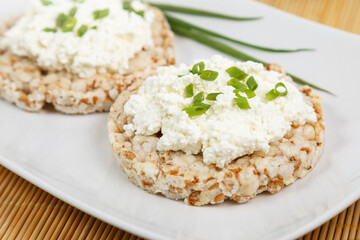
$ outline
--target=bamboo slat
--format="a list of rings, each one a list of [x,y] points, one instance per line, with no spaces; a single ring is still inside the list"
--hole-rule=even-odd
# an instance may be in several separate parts
[[[141,238],[100,221],[59,200],[34,186],[0,165],[0,239],[58,239],[62,240],[69,239],[93,239],[110,240],[114,239],[123,240],[141,240]],[[351,32],[360,34],[360,0],[259,0],[259,1],[299,16]],[[341,239],[360,240],[360,199],[334,218],[299,239],[324,240]]]

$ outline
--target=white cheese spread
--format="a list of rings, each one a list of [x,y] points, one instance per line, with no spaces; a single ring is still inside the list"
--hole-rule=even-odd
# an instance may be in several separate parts
[[[312,107],[307,104],[302,94],[295,85],[280,73],[273,71],[266,71],[262,64],[251,62],[235,62],[219,56],[215,56],[207,60],[202,60],[205,64],[205,69],[216,71],[220,74],[215,81],[206,81],[200,78],[198,74],[188,73],[192,66],[182,64],[178,67],[159,67],[156,75],[148,78],[140,88],[137,94],[132,96],[124,107],[125,114],[133,119],[132,123],[124,126],[127,136],[140,135],[152,135],[161,131],[162,135],[157,144],[157,150],[162,151],[183,151],[188,154],[203,153],[203,161],[207,164],[215,164],[219,167],[223,167],[238,157],[260,150],[267,152],[269,148],[269,143],[281,139],[291,128],[292,124],[298,125],[316,121],[316,115]],[[235,66],[254,78],[258,84],[255,97],[248,99],[251,109],[244,110],[239,108],[235,102],[234,87],[226,85],[231,78],[225,69]],[[208,93],[222,92],[215,101],[206,100],[202,102],[212,106],[205,113],[199,116],[189,117],[183,109],[192,105],[193,98],[186,98],[185,89],[189,84],[193,84],[195,95],[200,92],[204,92],[206,97]],[[279,97],[271,101],[267,100],[266,95],[279,82],[284,83],[288,91],[288,95]]]
[[[129,11],[123,8],[122,0],[42,0],[34,0],[31,6],[11,29],[5,33],[0,42],[0,49],[7,49],[14,54],[36,60],[40,67],[50,70],[65,70],[77,74],[81,77],[88,77],[98,72],[102,73],[107,72],[113,73],[125,71],[128,67],[129,60],[144,48],[148,48],[153,46],[151,30],[151,25],[154,18],[154,13],[146,9],[143,3],[136,1],[131,4],[134,11]],[[67,15],[73,7],[77,8],[75,16],[76,24],[71,32],[63,32],[60,28],[56,32],[45,32],[46,28],[55,29],[57,16],[62,13]],[[94,20],[93,12],[108,9],[110,13],[105,17]],[[76,33],[82,25],[89,27],[87,31],[81,38]],[[139,11],[144,11],[143,17],[134,12]]]

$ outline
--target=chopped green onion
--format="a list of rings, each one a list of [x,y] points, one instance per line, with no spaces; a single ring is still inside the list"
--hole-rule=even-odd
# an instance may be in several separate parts
[[[82,3],[85,1],[83,0],[72,0],[73,2]]]
[[[62,13],[61,13],[57,16],[56,21],[56,26],[60,28],[62,28],[64,25],[68,17],[64,14]]]
[[[190,85],[186,86],[185,91],[186,98],[189,98],[194,96],[194,93],[193,84],[188,84]]]
[[[44,28],[43,31],[47,32],[51,32],[56,33],[57,31],[57,29],[53,28]]]
[[[226,71],[231,77],[241,80],[245,79],[248,75],[237,67],[235,66],[228,68]]]
[[[83,25],[78,29],[77,34],[80,38],[81,37],[88,31],[88,26],[84,25]]]
[[[205,64],[204,62],[201,62],[194,64],[192,70],[190,70],[191,73],[196,74],[201,74],[202,70],[203,72],[205,68]]]
[[[109,9],[104,9],[102,10],[98,10],[93,12],[93,16],[94,20],[96,20],[104,18],[109,15],[109,11],[110,13]]]
[[[41,0],[42,5],[47,6],[53,4],[51,1],[47,0]]]
[[[216,77],[217,79],[219,73],[215,71],[210,70],[206,70],[204,71],[200,74],[200,78],[207,81],[212,81],[216,80]]]
[[[142,17],[144,17],[145,11],[143,10],[139,11],[134,11],[134,12]]]
[[[130,1],[123,1],[123,9],[126,10],[131,11],[133,9],[131,5]]]
[[[178,25],[170,23],[172,30],[176,33],[182,36],[186,37],[210,47],[230,56],[231,56],[244,61],[252,61],[260,63],[266,67],[267,63],[251,56],[244,53],[234,48],[219,41],[214,40],[203,34],[196,32],[190,30]],[[307,85],[315,89],[325,92],[334,96],[335,94],[327,90],[316,85],[306,81],[294,75],[288,73],[287,75],[292,77],[293,81],[302,85]]]
[[[237,97],[239,98],[234,98],[234,99],[236,103],[239,108],[244,110],[247,109],[251,109],[250,105],[248,101],[245,97]]]
[[[254,91],[257,89],[258,85],[253,76],[251,76],[251,78],[250,76],[246,82],[247,86],[248,86],[249,90]]]
[[[192,106],[184,108],[183,111],[185,111],[188,115],[189,117],[198,116],[203,114],[212,106],[204,103],[198,102]]]
[[[62,27],[62,31],[65,32],[69,32],[73,31],[74,28],[77,22],[76,18],[71,17],[67,17],[66,21],[65,22]]]
[[[143,10],[137,11],[132,7],[130,1],[123,1],[123,9],[128,11],[129,13],[133,12],[141,16],[142,17],[144,17],[145,12]]]
[[[247,89],[246,85],[242,83],[238,80],[234,78],[233,78],[226,83],[228,84],[226,85],[231,86],[242,91],[246,90]]]
[[[279,95],[278,91],[277,91],[274,89],[270,90],[266,95],[266,99],[269,101],[272,101],[278,97]]]
[[[255,97],[256,95],[254,91],[247,89],[243,92],[247,95],[247,96],[249,99]]]
[[[93,26],[92,28],[91,26],[91,29],[96,30],[97,28],[97,26]]]
[[[234,91],[233,89],[233,94],[234,92],[235,96],[240,98],[241,97],[242,97],[239,93],[240,90],[239,89],[235,89]]]
[[[261,17],[240,17],[227,15],[219,13],[211,12],[199,9],[183,7],[182,6],[178,6],[163,4],[153,3],[149,2],[150,4],[151,5],[165,11],[170,11],[183,13],[188,14],[203,16],[218,18],[241,21],[256,20],[261,19]]]
[[[281,96],[286,96],[288,92],[288,91],[284,83],[280,82],[275,85],[275,89],[279,94]],[[284,88],[284,91],[278,91],[282,88]]]
[[[196,95],[195,96],[193,100],[193,103],[198,103],[203,101],[204,99],[204,92],[201,92]]]
[[[215,101],[218,95],[222,94],[224,93],[221,92],[217,93],[209,93],[206,98],[208,100]]]
[[[77,11],[77,7],[73,7],[70,11],[68,15],[70,17],[74,17]]]

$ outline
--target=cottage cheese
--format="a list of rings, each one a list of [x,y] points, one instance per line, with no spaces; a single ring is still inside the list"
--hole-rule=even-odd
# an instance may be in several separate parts
[[[80,77],[88,77],[98,72],[108,72],[113,73],[125,71],[128,67],[129,60],[134,57],[136,53],[144,48],[148,48],[153,46],[153,42],[151,32],[151,24],[154,18],[154,13],[145,9],[145,5],[137,1],[133,2],[132,6],[136,11],[145,10],[144,18],[136,14],[123,9],[121,0],[87,0],[83,1],[63,0],[49,0],[53,3],[44,7],[40,0],[35,0],[30,7],[19,20],[12,29],[6,32],[4,36],[0,41],[0,49],[10,50],[14,54],[36,60],[39,66],[45,69],[52,70],[65,70],[80,75]],[[73,7],[78,7],[76,15],[77,22],[73,31],[65,33],[59,30],[55,33],[42,31],[45,28],[54,28],[57,16],[61,13],[68,14]],[[93,15],[94,10],[110,9],[109,15],[103,19],[94,20]],[[89,29],[82,38],[76,34],[81,25],[87,25]],[[96,25],[97,29],[90,29]]]
[[[215,56],[210,59],[204,61],[206,69],[218,71],[220,76],[214,81],[204,81],[197,74],[188,73],[192,66],[182,65],[178,67],[162,67],[158,69],[157,75],[147,79],[136,95],[133,95],[124,107],[125,114],[133,119],[130,124],[124,126],[127,136],[140,135],[153,135],[160,131],[162,135],[157,144],[157,150],[162,151],[183,151],[188,154],[197,154],[202,152],[205,164],[215,164],[219,167],[223,167],[238,157],[260,150],[267,152],[269,148],[269,143],[281,139],[291,128],[292,124],[301,125],[307,122],[316,122],[316,115],[312,107],[306,103],[303,96],[294,84],[278,72],[266,71],[262,65],[254,62],[235,62],[219,56]],[[250,110],[242,110],[235,104],[234,99],[233,87],[226,85],[231,78],[225,70],[231,66],[236,66],[248,74],[254,77],[259,86],[255,91],[257,96],[248,100],[251,106]],[[212,106],[203,116],[189,117],[183,108],[191,105],[192,98],[185,98],[185,89],[191,82],[194,86],[194,93],[204,92],[205,96],[210,93],[217,92],[224,92],[214,101],[203,100]],[[265,96],[278,82],[283,82],[289,91],[286,97],[279,97],[272,101],[268,101]]]

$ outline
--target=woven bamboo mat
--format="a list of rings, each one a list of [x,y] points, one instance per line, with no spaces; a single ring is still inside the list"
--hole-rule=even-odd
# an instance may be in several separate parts
[[[1,166],[0,167],[0,239],[112,239],[133,240],[141,238],[107,224],[84,213],[43,191]],[[338,28],[355,33],[360,33],[360,0],[259,0],[262,2],[294,14],[316,21]],[[356,239],[360,240],[360,199],[358,201],[326,223],[301,238],[302,240],[315,239]]]

